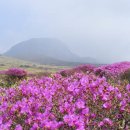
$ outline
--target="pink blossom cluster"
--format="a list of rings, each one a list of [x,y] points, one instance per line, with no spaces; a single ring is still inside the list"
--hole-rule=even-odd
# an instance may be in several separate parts
[[[130,62],[119,62],[121,63],[116,63],[108,65],[105,65],[95,68],[94,73],[98,75],[102,76],[111,77],[109,76],[114,77],[118,77],[127,70],[130,69]]]
[[[96,66],[89,64],[85,64],[87,65],[81,65],[70,69],[62,70],[59,72],[62,76],[70,76],[76,73],[84,73],[88,74],[89,73],[94,72],[94,70],[96,67]]]
[[[3,75],[7,72],[3,70],[1,72],[0,70],[0,75]]]
[[[120,129],[129,130],[130,128],[129,121],[130,123],[130,85],[117,87],[112,86],[108,83],[105,77],[99,78],[94,75],[90,74],[87,75],[82,73],[76,73],[73,75],[68,77],[64,77],[59,74],[55,74],[52,78],[46,77],[42,79],[32,79],[28,81],[24,81],[21,85],[16,88],[0,89],[0,130],[99,130],[97,129],[106,130],[113,130]]]
[[[59,73],[63,76],[67,77],[68,76],[74,75],[76,73],[83,73],[88,74],[92,73],[97,75],[101,77],[105,76],[107,78],[119,78],[121,75],[122,74],[126,71],[130,69],[130,62],[119,62],[121,63],[116,63],[112,64],[104,65],[97,67],[97,66],[86,64],[88,65],[81,65],[77,67],[71,68],[73,69],[68,69],[60,71]]]
[[[18,68],[11,68],[6,71],[5,72],[6,75],[15,77],[19,77],[19,78],[27,76],[27,72],[25,70]]]

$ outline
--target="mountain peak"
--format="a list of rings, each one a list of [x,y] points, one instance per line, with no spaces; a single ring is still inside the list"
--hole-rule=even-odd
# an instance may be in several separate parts
[[[63,62],[80,62],[84,63],[88,62],[93,62],[93,59],[89,58],[88,57],[88,61],[83,61],[84,57],[83,59],[72,53],[65,44],[61,41],[57,39],[53,38],[33,38],[26,41],[21,42],[12,47],[12,48],[4,54],[7,56],[9,56],[25,60],[34,61],[39,62],[37,63],[48,64],[56,64],[56,65]]]

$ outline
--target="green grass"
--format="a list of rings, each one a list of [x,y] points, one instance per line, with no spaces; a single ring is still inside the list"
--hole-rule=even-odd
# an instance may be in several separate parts
[[[0,56],[0,70],[7,70],[7,69],[15,67],[22,68],[28,71],[29,72],[33,73],[44,72],[49,72],[54,73],[60,70],[66,68],[70,68],[66,66],[56,66],[46,65],[42,65],[35,63],[27,61],[16,59],[10,57]]]

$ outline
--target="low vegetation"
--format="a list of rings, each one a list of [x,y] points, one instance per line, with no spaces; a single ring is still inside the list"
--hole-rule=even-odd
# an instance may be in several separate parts
[[[129,82],[130,64],[129,62],[123,62],[110,65],[107,65],[98,67],[90,65],[84,65],[70,69],[66,69],[58,72],[54,74],[45,74],[29,76],[27,72],[23,70],[15,68],[16,69],[10,69],[5,72],[1,71],[1,76],[7,75],[5,76],[13,77],[11,81],[17,77],[17,79],[13,85],[7,86],[2,86],[0,89],[0,129],[3,130],[67,130],[130,130],[130,86]],[[6,81],[2,76],[0,80],[4,80],[5,83]]]

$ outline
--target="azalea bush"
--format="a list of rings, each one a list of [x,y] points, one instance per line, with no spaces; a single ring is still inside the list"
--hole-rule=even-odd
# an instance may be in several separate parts
[[[5,73],[7,75],[13,78],[19,78],[19,79],[23,78],[27,76],[27,72],[25,70],[18,68],[12,68],[8,69]]]
[[[119,62],[121,63],[116,63],[108,65],[105,65],[98,67],[95,68],[94,71],[95,74],[101,77],[105,76],[107,79],[112,79],[117,80],[115,79],[120,79],[122,74],[128,70],[130,69],[130,62]]]
[[[81,65],[70,69],[62,70],[58,73],[65,77],[73,75],[76,73],[83,73],[88,74],[95,71],[94,70],[96,67],[93,65],[88,64],[86,65]]]
[[[21,80],[26,79],[27,75],[27,72],[25,70],[18,68],[11,68],[5,71],[0,71],[1,78],[2,82],[0,82],[0,84],[4,84],[2,86],[10,87],[15,84],[19,82]]]
[[[130,84],[130,69],[129,69],[125,71],[121,74],[120,78],[121,76],[121,80],[127,80]]]
[[[130,84],[126,81],[120,78],[121,74],[125,74],[125,73],[130,67],[130,62],[123,62],[105,66],[96,67],[89,65],[85,65],[76,67],[72,69],[62,71],[52,75],[49,77],[38,78],[33,77],[29,80],[26,79],[27,72],[23,70],[19,69],[11,69],[5,72],[1,72],[12,78],[13,81],[16,77],[23,82],[18,85],[18,80],[14,83],[15,87],[8,87],[0,88],[0,130],[130,130]],[[119,82],[113,82],[113,80],[117,81]]]
[[[101,130],[107,129],[116,130],[120,129],[125,130],[129,130],[130,128],[130,94],[130,85],[124,86],[112,86],[107,82],[105,77],[100,78],[96,76],[91,74],[87,75],[82,73],[77,73],[72,76],[68,77],[64,77],[59,74],[55,74],[52,78],[46,77],[42,79],[32,79],[28,81],[24,81],[21,85],[16,88],[0,89],[0,129],[3,130],[44,130],[42,129],[49,130],[82,130],[103,129]]]

